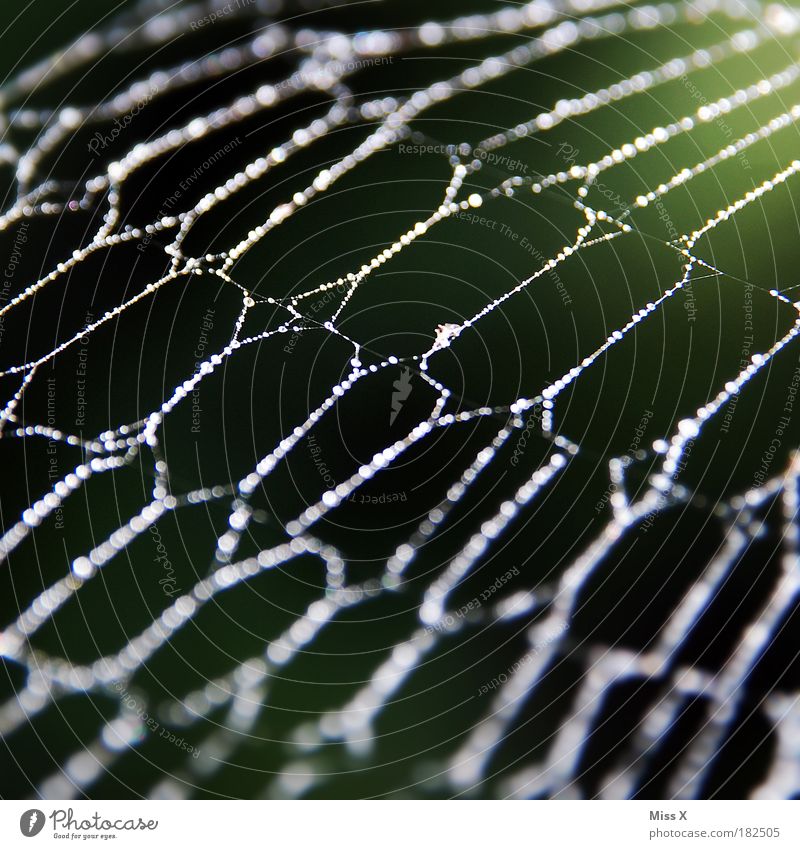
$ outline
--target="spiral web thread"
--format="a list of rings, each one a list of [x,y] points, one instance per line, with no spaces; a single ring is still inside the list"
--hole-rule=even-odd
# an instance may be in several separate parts
[[[106,770],[142,739],[140,715],[122,695],[143,665],[206,604],[225,590],[304,555],[317,556],[327,571],[327,589],[288,630],[229,673],[165,706],[173,724],[189,727],[214,710],[226,715],[179,770],[144,790],[151,797],[185,796],[233,757],[269,702],[270,682],[339,614],[381,594],[397,591],[418,551],[447,526],[448,516],[503,447],[511,446],[535,408],[542,436],[553,444],[548,457],[429,583],[415,625],[347,704],[300,728],[281,775],[264,784],[264,795],[301,795],[326,781],[315,759],[321,741],[342,740],[356,752],[385,706],[444,639],[466,626],[448,607],[454,591],[522,513],[560,477],[582,448],[555,430],[559,396],[639,324],[657,315],[666,302],[688,284],[720,272],[694,251],[708,235],[780,185],[797,181],[800,161],[793,160],[705,222],[664,244],[678,255],[680,278],[567,372],[529,397],[510,399],[507,407],[452,410],[451,391],[436,378],[436,356],[495,309],[577,255],[636,232],[637,213],[731,158],[798,123],[800,104],[776,111],[772,119],[631,201],[622,213],[590,205],[596,177],[758,100],[768,101],[800,78],[799,62],[637,138],[599,158],[544,177],[510,177],[489,191],[462,197],[476,157],[626,99],[657,93],[658,86],[797,32],[800,18],[788,8],[710,0],[633,8],[607,0],[536,0],[526,5],[393,32],[311,33],[274,22],[243,45],[153,74],[91,109],[69,106],[50,112],[15,106],[31,92],[119,47],[121,31],[129,46],[158,45],[216,7],[212,3],[161,9],[151,2],[81,38],[62,53],[56,73],[47,61],[15,76],[1,90],[8,140],[17,127],[37,130],[35,143],[20,153],[9,140],[0,147],[1,158],[16,171],[17,198],[0,217],[0,229],[10,231],[28,218],[67,215],[102,204],[106,211],[95,237],[2,305],[0,316],[8,325],[18,307],[98,252],[160,236],[171,261],[167,273],[39,358],[8,367],[0,376],[18,379],[16,394],[2,401],[2,439],[54,440],[82,448],[85,460],[36,499],[0,540],[0,561],[25,544],[96,475],[113,475],[149,452],[155,477],[151,502],[91,550],[73,560],[70,572],[40,594],[0,635],[1,656],[27,671],[24,687],[0,708],[0,732],[9,745],[31,719],[72,693],[101,693],[119,699],[119,714],[36,789],[45,798],[87,795]],[[701,698],[706,720],[673,767],[668,792],[675,797],[697,797],[739,705],[743,684],[798,598],[797,499],[800,458],[783,472],[717,507],[725,541],[676,607],[655,644],[642,653],[597,645],[582,659],[587,673],[542,760],[518,764],[491,792],[511,796],[576,795],[581,754],[607,694],[622,681],[657,681],[661,689],[601,784],[601,795],[618,798],[634,795],[660,741],[691,699]],[[438,207],[350,274],[284,300],[249,292],[232,277],[236,262],[308,202],[375,154],[411,137],[411,123],[434,105],[586,41],[674,24],[701,25],[709,13],[727,16],[740,27],[732,37],[543,112],[507,132],[491,136],[452,163],[452,175]],[[337,321],[372,273],[452,216],[520,192],[546,193],[554,187],[570,190],[585,220],[573,239],[532,274],[463,323],[440,328],[428,352],[364,367],[358,341],[344,337]],[[88,439],[18,419],[17,408],[43,365],[174,281],[204,273],[241,289],[241,311],[226,346],[207,358],[144,419]],[[159,449],[162,424],[199,384],[244,349],[288,331],[305,332],[314,324],[302,310],[308,297],[332,291],[337,309],[321,329],[353,346],[350,374],[237,484],[176,493]],[[631,528],[693,497],[677,479],[688,445],[800,334],[800,304],[776,289],[770,293],[793,320],[788,332],[730,376],[712,399],[653,445],[659,468],[631,501],[624,493],[629,457],[611,459],[608,472],[615,488],[610,519],[558,579],[533,594],[516,594],[478,610],[470,621],[491,624],[539,613],[529,631],[526,658],[484,705],[483,717],[438,768],[447,793],[469,792],[491,776],[491,757],[550,668],[571,650],[564,635],[581,589]],[[228,523],[217,541],[212,570],[120,649],[83,667],[33,649],[30,639],[135,539],[169,513],[212,501],[230,505]],[[253,519],[250,496],[351,389],[384,369],[399,373],[408,364],[436,391],[438,399],[428,416],[285,525],[286,541],[243,560],[236,553]],[[442,429],[456,429],[481,417],[506,421],[386,564],[382,580],[350,581],[344,555],[314,535],[315,525],[361,487]],[[301,94],[318,91],[332,96],[330,108],[279,146],[210,189],[196,205],[141,227],[120,226],[120,190],[141,167]],[[62,185],[40,176],[44,162],[80,126],[105,123],[183,86],[219,77],[292,48],[300,54],[296,73],[137,146],[87,181],[81,200],[61,200]],[[729,660],[717,672],[672,663],[694,626],[760,530],[759,508],[773,498],[782,505],[782,568],[766,602],[754,612]],[[224,208],[240,190],[289,167],[293,155],[346,125],[365,125],[363,141],[221,254],[193,257],[182,250],[194,225],[211,211]],[[406,99],[387,97],[356,103],[346,79],[362,63],[460,41],[478,41],[498,32],[526,35],[524,41]],[[760,705],[776,734],[776,752],[755,796],[788,797],[800,791],[800,693],[774,693]],[[244,337],[245,316],[264,302],[284,313],[282,326]],[[236,14],[253,13],[244,3]]]

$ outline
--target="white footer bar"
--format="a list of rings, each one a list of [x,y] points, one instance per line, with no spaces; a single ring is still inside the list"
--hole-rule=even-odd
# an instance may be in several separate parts
[[[651,847],[800,847],[800,802],[760,801],[663,802],[565,801],[504,802],[500,801],[183,801],[109,801],[87,802],[0,801],[0,847],[66,844],[186,848],[197,847],[270,847],[276,849],[425,849],[442,846],[451,849],[500,849],[522,847],[612,847],[616,849]]]

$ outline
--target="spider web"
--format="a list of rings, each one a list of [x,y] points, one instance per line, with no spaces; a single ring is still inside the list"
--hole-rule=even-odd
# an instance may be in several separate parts
[[[508,647],[510,664],[493,663],[467,725],[397,768],[392,794],[628,798],[657,785],[670,799],[709,795],[723,754],[734,746],[757,747],[740,729],[757,725],[770,747],[767,764],[747,784],[752,797],[783,798],[800,793],[800,693],[769,652],[790,634],[798,596],[797,492],[800,463],[787,424],[780,461],[747,486],[709,502],[685,474],[703,448],[703,438],[797,345],[800,317],[790,286],[767,287],[731,271],[709,242],[756,208],[770,220],[775,196],[795,190],[800,160],[787,158],[714,211],[711,178],[796,130],[800,65],[792,60],[765,76],[754,73],[717,97],[695,97],[702,71],[768,50],[791,57],[800,18],[786,6],[718,1],[632,6],[602,0],[536,1],[416,26],[348,32],[313,28],[302,18],[279,21],[266,4],[141,4],[3,83],[4,161],[15,186],[0,223],[14,252],[29,222],[91,220],[90,236],[3,297],[0,318],[8,329],[43,295],[64,286],[99,256],[142,247],[158,252],[167,269],[131,286],[117,304],[58,334],[49,349],[3,364],[2,441],[43,452],[53,445],[81,456],[67,472],[27,479],[29,502],[18,518],[3,528],[0,557],[13,582],[16,614],[0,631],[0,650],[14,688],[0,708],[0,732],[10,752],[20,754],[38,721],[87,700],[88,739],[62,756],[44,730],[43,747],[54,752],[30,770],[31,794],[51,798],[103,795],[103,779],[133,763],[165,728],[178,760],[122,782],[130,793],[159,799],[230,791],[215,782],[238,761],[259,776],[255,796],[338,795],[342,774],[363,771],[383,759],[381,721],[392,707],[414,698],[416,676],[477,634]],[[758,293],[757,313],[775,309],[777,335],[722,375],[694,411],[676,411],[666,430],[653,423],[632,449],[601,457],[570,425],[571,393],[674,302],[722,279],[738,292]],[[468,389],[452,387],[446,358],[530,292],[639,238],[678,272],[603,339],[580,339],[582,354],[566,370],[497,403],[472,403]],[[433,326],[414,353],[389,350],[348,332],[346,320],[363,295],[390,299],[379,275],[446,229],[464,231],[495,206],[524,197],[579,217],[573,233],[550,253],[529,258],[530,272],[464,315]],[[134,357],[142,340],[124,324],[182,282],[197,286],[209,279],[237,303],[222,344],[204,350],[147,414],[90,436],[26,414],[26,399],[46,384],[47,371],[112,327]],[[341,184],[399,145],[439,146],[437,161],[448,169],[437,204],[343,274],[263,295],[244,261]],[[334,344],[342,375],[321,394],[311,385],[306,415],[285,414],[267,382],[259,415],[284,417],[282,436],[249,467],[187,489],[164,448],[169,421],[188,412],[218,376],[254,350],[274,358],[286,344]],[[469,144],[428,134],[426,114],[544,61],[611,38],[639,39],[669,29],[706,42],[673,58],[555,103],[513,127]],[[135,571],[150,567],[134,547],[148,537],[160,547],[170,518],[204,511],[216,538],[188,588],[165,577],[149,622],[111,650],[61,627],[61,651],[43,648],[38,637],[76,605],[130,557]],[[637,647],[578,626],[580,612],[630,540],[656,525],[669,537],[692,511],[702,512],[705,531],[718,541],[691,559],[691,571],[647,643]],[[296,564],[311,597],[255,652],[193,686],[158,679],[171,644],[237,588],[258,582],[269,598]],[[399,466],[426,477],[416,457],[452,432],[471,453],[372,572],[330,530],[330,522]],[[501,577],[468,583],[536,518],[538,505],[565,499],[558,486],[586,456],[605,470],[606,504],[556,569],[518,581],[518,561],[505,555]],[[136,79],[96,105],[29,106],[29,99],[108,55],[159,48],[198,21],[212,24],[257,21],[256,34]],[[351,644],[383,600],[410,597],[409,612],[347,694],[333,686],[325,707],[271,713],[273,690],[304,675],[292,671],[344,619]],[[635,104],[652,105],[671,84],[682,86],[685,111],[590,158],[577,150],[552,173],[502,173],[521,144]],[[71,505],[88,512],[88,490],[104,477],[132,490],[137,468],[149,482],[148,498],[132,510],[125,501],[114,529],[90,534],[54,580],[30,583],[39,544]],[[288,56],[293,66],[285,76],[140,139],[134,119],[194,86],[209,87],[250,67],[285,69]],[[361,93],[350,83],[401,56],[435,54],[454,46],[483,54],[408,96]],[[367,460],[320,460],[326,421],[359,415],[349,398],[371,399],[386,388],[387,441]],[[126,205],[141,173],[188,149],[216,150],[147,224],[136,224]],[[756,559],[763,591],[729,620],[737,635],[720,660],[690,651],[710,622],[723,626],[718,602],[750,557]],[[48,174],[54,158],[79,132],[99,140],[117,118],[126,149],[74,185]],[[241,124],[302,100],[281,143],[232,171],[226,154],[240,143]],[[267,503],[293,458],[312,451],[316,493],[276,526]],[[279,198],[244,232],[226,220],[237,197],[277,184]],[[282,189],[308,170],[308,155],[345,132],[358,132],[358,145],[314,171],[297,191]],[[625,195],[632,164],[672,165],[671,145],[686,163]],[[696,135],[741,123],[713,153],[689,159]],[[195,253],[193,237],[215,215],[226,243]],[[694,217],[674,226],[669,200],[692,191]],[[90,660],[73,660],[73,644],[79,640],[98,649]],[[460,544],[445,556],[427,554],[460,535]],[[486,478],[494,482],[477,507],[470,500]],[[592,747],[603,736],[615,741],[602,759]],[[321,581],[307,579],[309,561],[321,566]],[[613,729],[628,705],[631,712],[624,733]],[[106,604],[123,611],[128,599],[111,594]],[[269,744],[269,766],[259,767],[258,753]],[[610,207],[608,186],[623,174]]]

